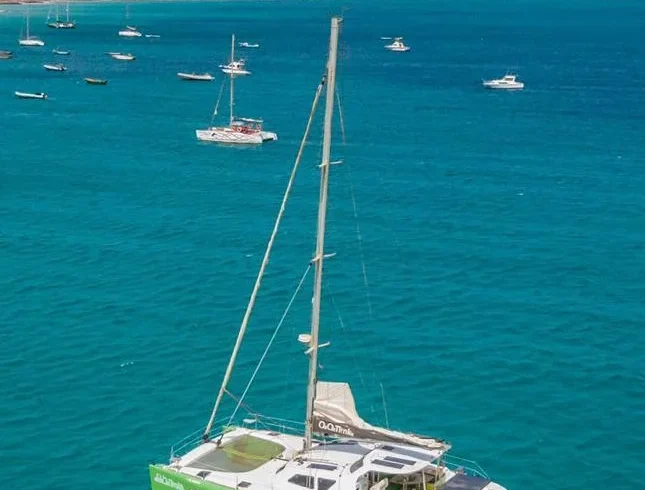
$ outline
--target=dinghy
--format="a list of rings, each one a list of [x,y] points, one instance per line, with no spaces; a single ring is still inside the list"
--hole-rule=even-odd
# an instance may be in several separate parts
[[[10,51],[4,50],[0,50],[0,59],[10,59],[13,57],[13,53]]]
[[[190,81],[211,81],[215,78],[208,73],[201,74],[191,73],[186,73],[180,72],[176,74],[180,79]]]
[[[22,99],[47,99],[47,94],[40,92],[42,93],[29,93],[25,92],[15,91],[15,96]]]
[[[135,56],[129,53],[128,53],[109,52],[111,53],[108,53],[113,59],[125,61],[131,61],[135,60]]]
[[[56,48],[52,50],[52,53],[56,55],[70,55],[70,51],[62,50]]]
[[[43,66],[45,70],[52,71],[62,72],[66,70],[65,66],[61,64],[44,64]]]
[[[84,80],[87,84],[94,85],[105,85],[109,82],[106,80],[102,79],[88,78],[84,78]]]

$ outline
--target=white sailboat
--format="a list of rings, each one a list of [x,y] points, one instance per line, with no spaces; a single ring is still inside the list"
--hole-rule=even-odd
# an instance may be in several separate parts
[[[43,41],[37,37],[30,35],[30,17],[29,8],[30,7],[26,6],[26,30],[24,38],[21,34],[19,41],[19,45],[27,47],[41,47],[45,45],[44,41]]]
[[[136,27],[128,25],[126,25],[125,29],[120,30],[118,33],[119,36],[129,38],[135,38],[142,37],[142,32],[138,31]],[[126,4],[126,24],[129,20],[129,4]]]
[[[70,9],[69,2],[67,2],[66,7],[66,19],[61,21],[60,16],[60,5],[58,1],[56,4],[56,17],[54,21],[49,21],[49,14],[47,24],[49,28],[64,29],[72,29],[76,27],[76,25],[74,21],[70,19]]]
[[[240,117],[234,116],[234,80],[238,74],[228,70],[229,79],[230,97],[229,105],[230,105],[229,126],[212,126],[205,129],[200,129],[196,130],[196,136],[200,141],[248,145],[251,144],[261,144],[266,141],[273,141],[278,139],[277,133],[265,131],[263,126],[264,124],[263,120]],[[235,35],[232,35],[231,48],[231,64],[234,59],[235,39]],[[220,97],[217,102],[213,117],[216,116],[222,92],[220,90]]]
[[[348,383],[320,381],[318,377],[318,350],[329,343],[319,344],[319,333],[325,253],[325,233],[331,158],[332,120],[335,101],[336,65],[340,19],[333,17],[326,75],[318,86],[307,126],[255,283],[232,353],[207,426],[173,447],[169,464],[154,464],[149,467],[152,490],[269,490],[273,489],[288,490],[505,490],[502,486],[493,482],[483,474],[477,475],[468,474],[466,460],[459,460],[460,469],[455,468],[446,454],[452,446],[442,440],[375,426],[364,421],[357,412],[352,393]],[[298,340],[305,345],[309,363],[304,429],[287,420],[268,417],[248,408],[244,399],[274,340],[282,321],[278,324],[241,397],[232,396],[228,385],[270,257],[321,94],[326,89],[318,215],[315,254],[298,285],[285,313],[284,318],[310,269],[314,268],[314,279],[310,333],[299,335]],[[233,413],[220,421],[216,419],[224,394],[230,395],[236,403]],[[246,410],[250,415],[239,424],[234,423],[240,410]],[[431,402],[419,399],[418,410],[426,409]],[[223,427],[213,433],[213,427]]]

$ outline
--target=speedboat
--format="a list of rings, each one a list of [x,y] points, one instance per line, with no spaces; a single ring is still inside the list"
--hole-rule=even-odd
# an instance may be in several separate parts
[[[29,93],[25,92],[15,91],[15,96],[19,98],[26,99],[47,99],[47,96],[48,97],[46,93]]]
[[[502,78],[498,79],[484,80],[482,84],[485,88],[496,89],[516,90],[524,88],[524,83],[516,80],[516,75],[512,74],[507,74]]]
[[[52,53],[58,55],[70,55],[70,51],[60,50],[57,48],[56,48],[52,50]]]
[[[231,75],[249,75],[252,73],[246,69],[244,60],[238,60],[236,61],[232,61],[228,64],[219,66],[224,73]]]
[[[215,78],[208,73],[200,74],[192,73],[188,73],[178,72],[177,75],[180,79],[190,81],[211,81]]]
[[[108,54],[114,59],[124,61],[131,61],[135,60],[135,56],[129,53],[109,52]]]
[[[106,80],[102,79],[88,78],[84,78],[84,80],[87,84],[94,85],[105,85],[109,82]]]
[[[249,48],[259,48],[260,46],[259,44],[255,43],[244,42],[240,42],[239,45],[240,47]]]
[[[130,37],[128,38],[141,37],[142,33],[137,30],[136,27],[130,26],[126,26],[126,28],[125,29],[118,32],[118,35],[122,37]]]
[[[387,49],[394,52],[406,52],[410,50],[411,48],[403,43],[403,38],[401,37],[395,37],[393,42],[390,44],[385,46],[385,49]]]
[[[52,71],[62,72],[66,70],[65,66],[62,64],[44,64],[43,66],[45,70]]]
[[[10,51],[4,50],[0,50],[0,59],[10,59],[13,57],[13,53]]]

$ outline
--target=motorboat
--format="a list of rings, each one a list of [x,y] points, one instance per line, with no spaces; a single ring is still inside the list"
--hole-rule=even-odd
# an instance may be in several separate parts
[[[108,54],[114,59],[124,61],[131,61],[135,60],[135,56],[129,53],[109,52]]]
[[[193,73],[188,73],[178,72],[177,75],[180,79],[188,81],[210,81],[214,80],[214,77],[208,73],[199,74]]]
[[[159,38],[162,36],[155,34],[146,34],[145,37],[148,38]]]
[[[524,83],[517,81],[516,75],[512,74],[506,74],[505,76],[499,79],[483,80],[482,84],[485,88],[494,89],[519,90],[524,88]]]
[[[45,70],[52,71],[62,72],[66,70],[66,67],[62,64],[44,64],[43,66]]]
[[[259,44],[255,43],[244,42],[240,42],[239,45],[240,47],[247,48],[259,48],[260,46]]]
[[[52,53],[56,55],[70,55],[70,51],[62,50],[56,48],[52,50]]]
[[[13,57],[13,53],[11,51],[5,50],[0,50],[0,59],[10,59]]]
[[[395,37],[393,42],[390,44],[385,46],[385,49],[395,52],[405,52],[410,51],[410,47],[405,45],[402,37]]]
[[[17,98],[26,99],[43,99],[43,100],[48,98],[47,94],[42,92],[38,93],[31,93],[25,92],[15,91],[15,95]]]
[[[87,77],[89,78],[84,78],[84,80],[87,84],[94,85],[107,85],[108,81],[103,79],[99,79],[91,78]]]
[[[126,28],[118,32],[118,36],[130,38],[142,37],[142,33],[137,30],[136,27],[130,26],[126,26]]]
[[[221,71],[229,75],[249,75],[252,73],[246,69],[244,60],[238,60],[236,61],[232,61],[225,65],[220,65]]]

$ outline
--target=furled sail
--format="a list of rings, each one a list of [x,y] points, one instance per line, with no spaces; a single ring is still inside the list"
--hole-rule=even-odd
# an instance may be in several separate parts
[[[440,440],[417,435],[404,433],[370,425],[359,416],[356,410],[354,398],[350,386],[346,383],[318,381],[316,385],[316,395],[313,414],[313,429],[316,433],[341,437],[410,444],[429,449],[439,449],[446,452],[451,446]]]

